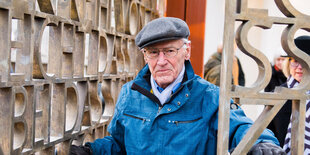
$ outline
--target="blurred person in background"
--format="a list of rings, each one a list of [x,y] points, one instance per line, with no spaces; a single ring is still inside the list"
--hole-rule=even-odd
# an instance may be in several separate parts
[[[220,86],[220,81],[221,63],[222,57],[223,45],[219,45],[217,48],[217,52],[212,55],[204,66],[204,79],[215,85]],[[245,84],[244,72],[243,71],[240,62],[236,56],[235,56],[233,60],[232,80],[232,85],[237,85],[244,86]],[[237,46],[235,43],[235,50]]]
[[[267,127],[269,129],[273,131],[275,135],[278,139],[280,143],[280,146],[283,146],[286,133],[287,126],[289,122],[289,118],[291,111],[291,104],[285,104],[280,110]],[[274,59],[274,64],[272,67],[272,74],[271,79],[269,83],[265,88],[265,92],[273,92],[276,86],[279,86],[286,82],[287,77],[284,74],[282,70],[283,66],[283,61],[285,61],[286,57],[288,61],[288,57],[284,54],[277,53]]]
[[[279,86],[284,83],[285,83],[287,79],[285,75],[283,74],[282,69],[282,63],[285,59],[287,57],[286,55],[277,53],[274,58],[274,65],[272,67],[272,74],[271,79],[268,85],[266,86],[265,91],[266,92],[271,92],[276,88],[274,87]]]
[[[286,76],[288,76],[287,82],[282,85],[283,86],[289,88],[293,88],[297,86],[301,82],[303,74],[303,68],[299,62],[293,58],[289,57],[284,62],[284,66],[283,71]],[[305,126],[305,132],[304,149],[304,153],[305,155],[309,155],[310,153],[310,109],[310,100],[307,100],[306,102],[305,117],[306,115]],[[298,48],[304,52],[309,56],[310,56],[310,36],[301,36],[299,37],[298,37],[294,40],[295,44]],[[284,144],[283,148],[288,155],[292,154],[291,153],[291,121],[289,121],[289,125],[284,129],[287,129],[287,133],[285,137]],[[283,121],[290,120],[292,101],[288,100],[285,104],[284,106],[289,106],[290,110],[287,110],[287,114],[282,116],[282,124],[287,123]],[[310,94],[310,92],[308,89],[307,94]],[[285,127],[283,124],[283,128]]]

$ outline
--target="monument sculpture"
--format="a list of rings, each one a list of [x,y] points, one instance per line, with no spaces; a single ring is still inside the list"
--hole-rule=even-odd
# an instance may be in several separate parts
[[[106,128],[113,114],[115,104],[119,90],[124,83],[132,79],[144,64],[143,60],[134,43],[135,35],[144,24],[155,18],[161,16],[156,0],[18,0],[0,0],[0,7],[0,92],[0,150],[0,154],[55,154],[67,154],[71,144],[80,144],[106,135]],[[100,89],[104,99],[104,105],[98,96],[98,85],[102,85]]]

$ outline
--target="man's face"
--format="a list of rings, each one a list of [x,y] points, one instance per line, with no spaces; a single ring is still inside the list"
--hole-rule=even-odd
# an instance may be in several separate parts
[[[184,42],[181,38],[180,40],[176,40],[166,41],[154,44],[149,47],[146,47],[146,49],[160,49],[160,51],[158,57],[152,58],[148,57],[144,51],[144,58],[149,67],[151,73],[153,77],[156,82],[161,88],[165,88],[170,84],[177,78],[183,67],[184,63],[185,60],[189,60],[190,56],[190,43],[186,44],[187,48],[184,48]],[[178,51],[177,49],[177,53],[175,56],[171,57],[166,56],[163,52],[163,48],[167,49],[172,48],[179,49]]]
[[[276,57],[275,64],[276,65],[278,69],[282,70],[282,64],[285,59],[284,57],[278,57],[277,59]]]

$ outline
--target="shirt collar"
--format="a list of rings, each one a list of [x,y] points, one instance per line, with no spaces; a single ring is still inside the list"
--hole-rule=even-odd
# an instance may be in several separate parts
[[[174,93],[181,85],[182,80],[184,76],[185,68],[184,64],[183,67],[176,80],[172,83],[166,87],[167,89],[171,84],[172,86],[172,93]],[[153,81],[155,86],[160,93],[165,90],[164,89],[164,88],[161,88],[154,79],[155,78],[151,78]]]
[[[162,105],[170,98],[171,94],[175,92],[181,85],[181,83],[183,79],[185,71],[185,67],[183,64],[183,67],[181,71],[175,81],[169,85],[164,89],[159,87],[157,83],[155,81],[152,75],[150,80],[152,89],[151,91],[159,100]]]

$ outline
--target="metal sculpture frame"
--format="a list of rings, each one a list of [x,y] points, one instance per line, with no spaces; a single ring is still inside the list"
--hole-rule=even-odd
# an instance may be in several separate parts
[[[106,129],[113,113],[116,100],[121,87],[126,82],[133,79],[136,74],[144,65],[143,57],[134,44],[134,38],[137,32],[149,21],[160,16],[156,0],[48,0],[0,0],[0,7],[0,116],[0,154],[56,154],[68,154],[69,146],[73,143],[78,145],[107,135]],[[43,34],[48,28],[48,48],[42,48]],[[98,85],[102,85],[101,90],[104,100],[104,105],[98,95]],[[13,23],[17,25],[15,37],[12,37]],[[46,63],[43,56],[48,54]],[[17,51],[13,59],[13,51]]]
[[[219,114],[218,146],[222,146],[217,148],[217,154],[221,155],[228,154],[229,121],[230,101],[231,98],[236,98],[240,104],[265,105],[265,108],[233,152],[232,155],[242,155],[247,153],[262,132],[288,99],[293,101],[292,110],[292,145],[291,154],[302,155],[304,146],[305,114],[306,100],[310,98],[306,93],[310,88],[310,75],[309,71],[310,61],[310,57],[296,47],[293,40],[297,31],[301,29],[310,32],[310,16],[302,13],[293,7],[289,0],[274,0],[279,10],[287,17],[276,17],[268,16],[268,10],[262,9],[248,8],[248,0],[226,0],[225,9],[224,47],[221,71],[220,101]],[[247,37],[250,29],[254,27],[258,27],[264,29],[269,29],[276,24],[287,25],[282,34],[281,39],[282,47],[288,55],[294,57],[303,67],[304,72],[302,81],[297,87],[292,89],[277,87],[274,93],[267,93],[262,91],[270,81],[271,75],[271,67],[267,58],[260,50],[253,47],[248,41]],[[254,60],[258,66],[259,72],[258,77],[254,84],[249,87],[231,86],[231,75],[234,44],[235,39],[240,50]],[[237,21],[242,23],[235,33],[235,23]]]

